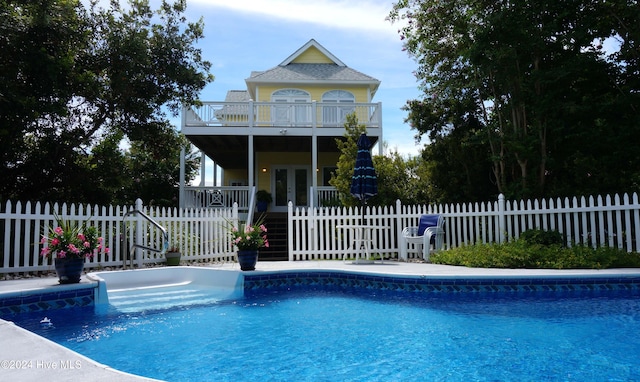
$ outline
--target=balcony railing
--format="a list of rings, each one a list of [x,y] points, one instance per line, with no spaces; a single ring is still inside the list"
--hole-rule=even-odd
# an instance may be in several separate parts
[[[242,212],[249,212],[250,191],[250,187],[246,186],[205,187],[186,186],[184,190],[184,208],[223,208],[233,206],[234,201],[238,203],[238,210]],[[326,186],[319,186],[314,193],[313,187],[310,188],[310,194],[315,196],[315,206],[327,207],[340,205],[338,193],[334,187]]]
[[[238,203],[239,211],[248,211],[250,196],[250,187],[246,186],[205,187],[195,187],[187,186],[184,190],[184,208],[199,208],[203,207],[210,208],[224,208],[232,207],[234,203]]]
[[[184,123],[187,127],[210,126],[278,127],[343,127],[348,114],[355,113],[359,124],[363,124],[368,128],[380,128],[382,123],[381,110],[381,103],[348,103],[306,102],[287,103],[279,102],[205,102],[200,106],[194,106],[187,108],[183,114],[185,119]]]

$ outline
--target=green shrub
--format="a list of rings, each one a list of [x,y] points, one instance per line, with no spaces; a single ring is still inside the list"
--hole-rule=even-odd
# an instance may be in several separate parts
[[[529,244],[532,245],[538,244],[546,246],[555,245],[563,245],[564,241],[563,237],[561,233],[557,231],[546,231],[539,229],[532,229],[525,231],[521,234],[520,239],[523,240]]]
[[[640,268],[640,255],[636,253],[629,253],[621,249],[608,247],[593,248],[581,245],[577,245],[567,248],[559,244],[533,244],[522,238],[516,241],[500,244],[479,244],[461,247],[439,252],[432,255],[431,259],[432,263],[483,268],[509,268],[554,269],[594,269],[617,268]]]

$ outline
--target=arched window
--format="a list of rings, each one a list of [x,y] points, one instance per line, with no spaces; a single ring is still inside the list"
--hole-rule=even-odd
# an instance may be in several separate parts
[[[281,89],[272,93],[272,102],[282,103],[287,105],[278,106],[274,106],[272,117],[274,123],[281,124],[310,124],[310,103],[311,99],[309,93],[305,91],[297,89]]]
[[[351,103],[355,103],[355,96],[350,92],[342,90],[332,90],[324,93],[322,97],[322,102],[332,102],[345,103],[343,102]]]
[[[296,89],[281,89],[272,93],[272,102],[280,102],[280,99],[287,99],[287,103],[291,100],[304,99],[302,100],[308,101],[310,100],[310,96],[308,92],[302,90]]]
[[[346,116],[354,111],[355,109],[353,105],[344,105],[347,104],[351,104],[355,103],[355,96],[350,92],[342,90],[332,90],[324,93],[322,97],[323,107],[323,125],[342,126],[346,121]],[[338,105],[327,105],[330,103],[335,103]]]

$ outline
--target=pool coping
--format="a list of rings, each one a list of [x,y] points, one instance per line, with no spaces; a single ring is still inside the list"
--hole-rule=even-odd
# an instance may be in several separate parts
[[[344,273],[353,273],[365,276],[406,278],[420,280],[429,279],[433,281],[474,279],[478,280],[503,279],[513,280],[544,279],[552,280],[565,279],[633,279],[640,278],[640,269],[575,270],[485,269],[446,266],[433,264],[388,262],[368,264],[355,264],[339,261],[302,261],[298,262],[259,262],[255,271],[243,272],[251,278],[264,277],[286,271],[294,274],[298,272]],[[0,319],[0,336],[8,346],[0,347],[0,368],[7,377],[22,381],[67,380],[83,378],[98,381],[156,381],[153,379],[129,374],[99,363],[36,334],[21,328],[9,321]],[[83,280],[80,284],[68,285],[59,285],[56,278],[41,278],[0,281],[0,298],[23,298],[44,293],[73,293],[74,291],[98,288],[98,282],[92,281],[83,276]],[[226,263],[212,266],[218,269],[239,271],[238,263]]]

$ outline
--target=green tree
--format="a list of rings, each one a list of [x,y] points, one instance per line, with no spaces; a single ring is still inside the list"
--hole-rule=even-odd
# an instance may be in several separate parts
[[[366,129],[364,125],[359,125],[355,113],[351,113],[346,116],[344,139],[336,139],[335,141],[338,148],[341,153],[338,161],[336,165],[337,167],[328,183],[337,189],[341,203],[345,206],[351,206],[360,205],[359,201],[350,194],[351,179],[353,175],[357,153],[357,140],[362,133],[366,133]]]
[[[183,147],[188,154],[185,163],[185,171],[188,179],[192,179],[197,172],[200,158],[190,151],[192,145],[183,135],[176,133],[172,126],[168,124],[160,124],[153,127],[157,133],[144,139],[133,142],[126,156],[128,172],[131,176],[131,185],[128,189],[129,194],[126,200],[141,198],[145,204],[167,207],[177,205],[180,179],[180,171],[179,164],[180,152]]]
[[[177,115],[181,106],[197,103],[197,93],[214,78],[208,72],[211,63],[203,60],[195,44],[203,35],[203,22],[187,23],[183,15],[187,5],[184,0],[172,2],[163,1],[158,10],[152,11],[147,0],[130,0],[127,9],[121,8],[118,1],[112,1],[108,8],[101,8],[95,0],[86,9],[79,0],[48,0],[34,4],[11,0],[0,2],[0,27],[4,33],[0,43],[0,146],[3,150],[1,176],[13,180],[0,185],[0,198],[70,201],[118,200],[137,197],[127,187],[134,184],[105,169],[106,159],[113,159],[117,165],[122,159],[115,136],[133,146],[142,141],[175,142],[176,131],[168,128],[168,114]],[[175,149],[162,145],[153,149],[154,155],[175,156]],[[174,175],[147,173],[168,182]],[[149,199],[174,199],[169,195],[157,194]],[[173,187],[173,183],[168,187],[155,187],[159,193]],[[131,175],[123,171],[121,177]],[[92,192],[89,187],[101,192]]]
[[[55,192],[61,188],[64,177],[57,164],[68,164],[69,173],[77,173],[78,153],[73,149],[84,143],[83,136],[76,136],[75,131],[64,126],[64,118],[68,112],[67,107],[72,100],[76,88],[81,86],[82,79],[76,71],[76,58],[86,45],[87,33],[87,21],[77,0],[49,0],[29,2],[5,0],[0,2],[0,90],[0,174],[4,181],[0,183],[0,198],[15,198],[48,186]]]
[[[492,200],[497,197],[496,187],[492,182],[491,162],[488,157],[490,150],[489,146],[484,138],[483,129],[475,123],[467,122],[461,124],[448,134],[441,137],[425,147],[421,155],[429,170],[429,199],[434,202],[442,203],[449,202],[470,202]]]
[[[511,197],[531,197],[562,194],[571,188],[573,194],[581,189],[626,191],[635,186],[629,179],[637,179],[638,150],[624,149],[625,143],[638,138],[638,91],[638,83],[627,72],[637,72],[638,26],[640,17],[637,1],[564,0],[560,1],[520,2],[454,0],[445,2],[434,0],[419,1],[403,0],[394,5],[389,19],[403,22],[400,32],[407,51],[416,58],[419,66],[416,75],[426,96],[422,99],[407,102],[408,120],[420,134],[428,134],[433,146],[443,142],[445,148],[455,143],[446,141],[452,132],[460,130],[461,143],[475,141],[488,149],[484,160],[492,174],[493,193],[504,193]],[[620,37],[623,47],[618,54],[608,55],[601,42],[610,37]],[[611,170],[616,164],[614,153],[624,152],[625,171]],[[586,160],[593,152],[605,155],[599,164]],[[464,168],[475,168],[474,156],[466,156]],[[440,161],[443,169],[447,156],[439,157],[428,154],[431,161]],[[447,179],[435,178],[443,191]],[[461,196],[446,192],[445,197],[455,199]],[[611,176],[606,176],[599,168],[609,168]],[[473,197],[469,188],[465,198]],[[575,174],[568,183],[567,174]]]
[[[116,131],[105,136],[92,148],[91,153],[86,159],[88,163],[86,165],[92,173],[90,179],[97,179],[96,183],[87,185],[91,189],[85,200],[89,203],[102,205],[107,204],[119,205],[128,204],[133,204],[135,197],[132,191],[132,178],[126,153],[120,146],[123,139],[124,135],[121,131]]]
[[[373,155],[372,158],[378,181],[378,194],[368,200],[367,204],[376,206],[393,205],[398,199],[407,204],[427,203],[430,199],[429,192],[429,172],[424,161],[420,158],[413,158],[405,159],[397,152],[393,152],[386,156]],[[361,202],[349,194],[358,149],[357,144],[358,139],[362,133],[366,133],[365,125],[359,125],[355,113],[348,115],[345,125],[344,139],[336,139],[337,146],[341,152],[337,165],[337,169],[333,175],[329,183],[336,188],[340,196],[341,203],[345,206],[359,206]]]

